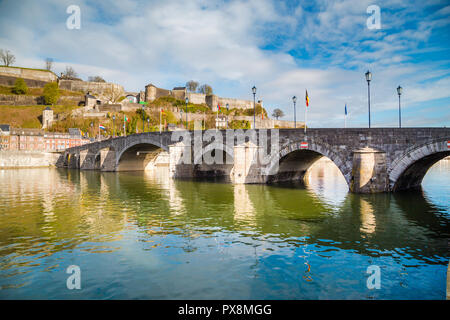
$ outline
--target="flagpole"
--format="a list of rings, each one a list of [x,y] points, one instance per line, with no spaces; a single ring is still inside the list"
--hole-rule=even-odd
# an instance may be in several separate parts
[[[304,132],[305,136],[306,135],[306,131],[307,121],[307,106],[305,106],[305,119]]]
[[[345,121],[344,128],[346,128],[346,123],[347,115],[345,115]]]

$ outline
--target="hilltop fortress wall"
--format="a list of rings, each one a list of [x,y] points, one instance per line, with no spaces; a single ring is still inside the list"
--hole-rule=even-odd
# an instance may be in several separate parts
[[[173,97],[177,99],[184,100],[187,96],[190,103],[199,104],[205,104],[213,111],[217,111],[217,107],[219,104],[222,108],[226,108],[227,103],[229,105],[229,109],[248,109],[253,108],[253,101],[247,100],[238,99],[230,98],[223,98],[216,95],[208,95],[197,93],[187,92],[186,88],[182,87],[178,87],[171,90],[164,89],[156,87],[152,84],[150,84],[145,87],[145,101],[151,102],[161,97]]]
[[[61,89],[73,91],[79,91],[85,93],[89,92],[94,95],[101,97],[106,97],[110,96],[119,97],[123,96],[125,92],[123,87],[117,84],[105,82],[94,82],[74,80],[59,80],[59,88]]]
[[[53,72],[44,70],[37,70],[13,67],[0,66],[0,85],[7,86],[13,86],[18,78],[23,78],[28,87],[32,88],[36,88],[43,87],[46,83],[58,80],[57,77]]]

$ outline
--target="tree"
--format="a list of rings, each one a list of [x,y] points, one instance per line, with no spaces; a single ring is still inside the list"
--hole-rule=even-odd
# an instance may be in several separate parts
[[[0,58],[3,62],[3,65],[8,66],[13,65],[15,61],[15,56],[8,50],[6,50],[0,49]]]
[[[58,101],[60,93],[59,91],[58,84],[55,82],[48,82],[44,87],[43,94],[45,103],[47,104],[54,105]]]
[[[195,92],[197,89],[199,85],[199,83],[193,80],[191,80],[187,82],[186,85],[187,90],[191,92]]]
[[[115,86],[111,84],[110,87],[104,90],[103,94],[110,102],[115,103],[120,99],[122,95],[122,91],[116,88],[115,87]]]
[[[46,58],[45,63],[45,69],[49,71],[51,71],[53,64],[53,59],[51,58]]]
[[[278,120],[279,117],[283,117],[284,116],[284,112],[280,109],[277,108],[273,110],[272,116],[276,118]]]
[[[68,66],[66,66],[66,69],[64,73],[63,71],[61,78],[65,79],[74,80],[78,80],[78,75],[72,67]]]
[[[213,94],[213,90],[211,86],[207,84],[203,84],[203,85],[199,87],[199,93],[202,93],[206,95],[210,95]]]
[[[15,82],[15,84],[12,91],[16,94],[26,94],[28,90],[28,88],[23,78],[17,78]]]
[[[104,82],[102,83],[106,82],[101,76],[90,76],[88,79],[89,82]]]

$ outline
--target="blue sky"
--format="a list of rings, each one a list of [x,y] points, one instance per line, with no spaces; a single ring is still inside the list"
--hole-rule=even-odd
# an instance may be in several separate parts
[[[148,82],[168,89],[182,85],[190,79],[211,85],[218,96],[252,99],[251,86],[257,85],[257,99],[262,99],[269,112],[276,108],[282,109],[286,115],[283,119],[293,119],[292,95],[297,95],[297,119],[303,121],[305,88],[309,95],[308,124],[313,127],[341,127],[344,122],[344,106],[346,102],[349,112],[347,123],[349,127],[367,127],[367,85],[363,75],[368,68],[372,71],[371,94],[372,123],[374,127],[394,126],[398,124],[398,99],[395,88],[400,85],[405,89],[402,98],[402,122],[404,126],[449,126],[450,119],[450,3],[446,1],[290,1],[286,2],[266,0],[238,1],[195,0],[191,1],[140,1],[136,0],[106,1],[49,0],[37,1],[0,0],[0,48],[8,49],[16,55],[16,66],[43,67],[45,58],[50,57],[54,59],[57,74],[71,65],[84,80],[89,76],[100,75],[108,81],[119,83],[131,91],[142,90]],[[81,30],[68,30],[66,8],[73,3],[81,8]],[[370,15],[366,11],[369,5],[379,5],[381,12],[381,29],[368,29],[366,22]]]

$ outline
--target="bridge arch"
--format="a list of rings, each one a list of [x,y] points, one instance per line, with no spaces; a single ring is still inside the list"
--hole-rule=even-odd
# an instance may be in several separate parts
[[[194,159],[193,176],[197,178],[212,178],[222,180],[231,180],[230,176],[234,165],[234,149],[226,144],[220,143],[211,143],[201,149],[201,152],[194,152]],[[219,149],[223,153],[219,163],[207,163],[203,157],[207,154],[211,157],[209,158],[216,160],[216,153]]]
[[[148,164],[154,160],[162,151],[166,151],[167,147],[152,139],[140,139],[128,144],[117,152],[116,157],[116,171],[141,171],[145,170]]]
[[[393,161],[392,162],[388,170],[390,191],[396,191],[420,187],[423,179],[430,167],[440,160],[450,155],[450,149],[448,146],[448,139],[444,140],[437,140],[432,142],[417,146],[408,149]]]
[[[348,166],[344,158],[325,143],[314,141],[307,141],[307,147],[301,146],[305,141],[297,141],[289,144],[281,149],[272,163],[268,171],[269,173],[267,181],[269,183],[281,181],[299,180],[303,178],[310,167],[323,156],[331,160],[337,167],[344,177],[349,187],[350,185],[352,168]],[[278,165],[278,170],[274,167]]]

